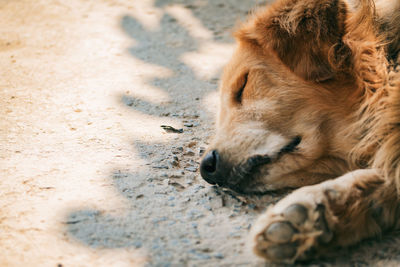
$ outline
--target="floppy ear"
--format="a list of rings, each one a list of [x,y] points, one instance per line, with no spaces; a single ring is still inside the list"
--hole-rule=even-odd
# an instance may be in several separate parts
[[[343,44],[342,39],[345,33],[345,26],[347,5],[341,0],[279,0],[264,11],[257,14],[252,23],[244,26],[238,33],[239,38],[249,38],[256,41],[259,45],[274,51],[284,64],[288,66],[291,70],[299,76],[307,80],[312,80],[318,82],[325,81],[336,78],[341,70],[344,74],[344,68],[349,65],[350,55],[350,51],[347,46]]]

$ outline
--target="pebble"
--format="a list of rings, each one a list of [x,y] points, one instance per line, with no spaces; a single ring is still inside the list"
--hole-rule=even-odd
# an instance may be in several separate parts
[[[152,168],[157,169],[168,169],[170,168],[166,165],[159,165],[157,166],[152,166]]]
[[[182,185],[176,182],[169,182],[169,186],[170,185],[178,189],[179,190],[177,191],[182,190],[186,188]]]
[[[186,156],[194,156],[195,154],[195,152],[193,150],[189,149],[188,148],[184,154]]]
[[[193,4],[188,4],[184,6],[186,7],[184,8],[191,9],[196,9],[199,7]],[[197,97],[196,100],[198,100]]]
[[[193,141],[189,143],[188,146],[190,148],[191,148],[197,145],[197,142],[195,141]]]
[[[155,224],[160,222],[167,221],[167,217],[163,216],[165,217],[156,218],[151,221]]]
[[[190,242],[190,240],[186,238],[185,238],[181,240],[182,243],[189,244]]]
[[[256,209],[256,205],[252,203],[248,205],[248,208],[253,210]]]
[[[168,163],[170,165],[173,167],[175,167],[179,166],[179,161],[176,159],[171,159],[173,160],[169,160]]]
[[[205,222],[206,226],[210,227],[214,227],[215,226],[215,222],[214,221],[210,221],[206,223]]]
[[[212,209],[209,205],[205,205],[204,208],[210,211],[212,211]]]
[[[216,198],[211,198],[209,203],[212,208],[214,209],[218,209],[223,207],[223,200],[224,199],[220,198],[214,197]]]
[[[170,173],[169,178],[181,178],[184,174],[184,172],[180,172],[182,173],[177,173],[171,174]]]
[[[200,157],[204,155],[204,153],[206,150],[206,148],[202,147],[200,147],[199,150],[199,155]]]
[[[211,259],[211,256],[207,254],[196,251],[198,250],[193,249],[189,251],[189,253],[194,255],[197,259],[206,260]]]
[[[229,235],[230,237],[235,238],[240,238],[241,236],[242,235],[238,232],[231,232]]]
[[[191,167],[185,167],[185,170],[192,172],[197,172],[198,168],[193,166],[189,166]]]
[[[207,204],[208,203],[209,203],[208,199],[204,198],[202,198],[198,200],[197,203],[203,205]]]
[[[218,259],[223,259],[224,257],[224,255],[220,253],[215,253],[213,256]]]
[[[200,234],[197,228],[193,228],[193,232],[196,237],[200,238]]]
[[[195,193],[196,193],[200,191],[200,190],[206,188],[202,185],[197,185],[192,188],[194,194]]]
[[[199,166],[200,164],[200,163],[191,159],[190,161],[189,159],[188,165],[193,166]]]
[[[190,219],[197,219],[203,217],[204,217],[204,215],[201,211],[194,209],[192,211],[191,209],[188,213],[189,220]]]
[[[134,247],[137,248],[141,248],[143,245],[141,241],[135,241],[133,244]]]

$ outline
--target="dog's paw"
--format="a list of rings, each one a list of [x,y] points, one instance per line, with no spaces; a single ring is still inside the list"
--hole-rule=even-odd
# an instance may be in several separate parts
[[[320,201],[316,201],[307,194],[302,201],[301,194],[296,194],[296,197],[283,200],[271,208],[263,215],[259,219],[252,230],[253,248],[256,254],[272,262],[291,263],[297,260],[304,260],[311,257],[315,257],[320,247],[323,247],[331,241],[333,237],[333,232],[327,220],[327,216],[331,216],[326,209],[326,205]]]

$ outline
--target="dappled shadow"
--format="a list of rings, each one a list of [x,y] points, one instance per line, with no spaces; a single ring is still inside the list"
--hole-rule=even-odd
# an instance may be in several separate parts
[[[197,173],[185,166],[192,166],[190,162],[197,159],[198,155],[187,154],[188,147],[182,147],[180,142],[169,144],[170,148],[165,150],[166,144],[153,142],[149,143],[135,141],[135,149],[140,157],[146,161],[147,168],[143,168],[141,172],[124,172],[116,169],[111,176],[112,183],[117,192],[128,201],[128,206],[115,214],[102,212],[98,210],[81,208],[70,212],[65,220],[68,234],[77,240],[93,248],[134,248],[149,251],[151,264],[172,263],[186,264],[196,262],[220,261],[224,259],[232,261],[226,249],[238,250],[243,245],[241,239],[245,238],[254,220],[265,207],[265,201],[258,196],[247,198],[214,186],[207,185],[199,180]],[[254,257],[244,257],[237,263],[250,264],[254,261]],[[178,166],[174,167],[170,160],[177,156],[178,160]],[[273,201],[273,197],[267,196],[269,201]]]
[[[155,31],[149,32],[133,17],[129,15],[123,16],[121,20],[121,27],[127,35],[135,39],[138,43],[133,47],[129,48],[129,52],[134,56],[144,61],[166,67],[175,71],[180,71],[179,75],[189,74],[193,71],[189,68],[185,67],[183,63],[179,61],[179,57],[184,53],[190,51],[194,51],[198,48],[196,40],[193,39],[185,29],[180,26],[174,18],[167,14],[165,14],[161,19],[160,24],[160,28]]]
[[[210,1],[157,0],[152,7],[161,14],[157,26],[149,29],[137,18],[131,14],[123,15],[119,23],[123,33],[132,39],[132,45],[126,51],[136,60],[154,66],[154,73],[141,76],[144,83],[158,89],[166,95],[165,99],[152,102],[142,98],[133,92],[122,92],[118,97],[119,103],[132,112],[147,115],[149,119],[167,119],[183,130],[181,134],[166,134],[165,140],[132,140],[132,150],[146,163],[137,170],[122,171],[117,169],[110,176],[116,192],[128,201],[128,205],[119,214],[105,214],[97,210],[80,208],[69,213],[66,222],[68,234],[85,245],[95,248],[145,248],[150,254],[151,262],[155,265],[166,265],[170,263],[191,264],[205,261],[210,265],[252,265],[256,263],[255,257],[244,249],[244,241],[254,220],[270,203],[274,203],[282,197],[274,195],[246,197],[208,185],[200,179],[198,173],[199,159],[207,144],[206,141],[212,133],[212,114],[207,113],[208,96],[216,91],[219,75],[233,48],[233,40],[229,31],[239,18],[243,18],[254,5],[264,1]],[[360,262],[357,252],[368,253],[369,247],[366,245],[353,251],[355,261]],[[348,260],[345,258],[337,258],[326,262],[342,264]],[[375,246],[386,246],[386,242],[374,241]],[[145,89],[137,87],[140,96],[146,93]],[[165,69],[167,73],[159,73],[157,69]],[[140,75],[140,65],[136,71]],[[380,260],[384,256],[375,255]]]
[[[226,211],[230,210],[231,218],[240,216],[247,209],[243,203],[236,199],[224,196],[226,202],[222,204],[221,191],[217,188],[210,188],[202,185],[191,183],[187,177],[184,181],[171,181],[165,182],[165,177],[149,177],[147,173],[117,173],[113,175],[114,184],[123,196],[131,200],[131,206],[120,216],[105,214],[95,210],[78,210],[69,214],[67,219],[68,233],[78,240],[94,248],[123,248],[127,247],[144,248],[151,252],[151,263],[172,262],[185,263],[196,260],[205,260],[216,259],[229,256],[217,246],[213,246],[209,241],[215,238],[222,240],[233,240],[246,234],[256,213],[246,219],[239,225],[235,223],[229,224],[225,214],[218,212],[226,206]],[[210,229],[217,228],[222,221],[226,224],[222,233],[210,231]],[[137,181],[146,181],[144,185]],[[224,237],[225,231],[229,235]]]
[[[154,116],[163,116],[184,117],[183,111],[185,111],[186,117],[199,117],[199,111],[201,107],[194,109],[192,105],[199,106],[202,96],[216,89],[216,80],[205,80],[199,79],[191,68],[181,61],[182,55],[188,52],[196,51],[198,44],[173,18],[168,15],[164,15],[160,23],[161,27],[157,32],[147,32],[132,16],[124,16],[121,21],[121,26],[128,35],[134,38],[139,43],[133,47],[129,48],[129,53],[136,58],[154,64],[168,68],[173,74],[169,77],[158,77],[156,72],[147,83],[166,92],[171,100],[167,103],[151,105],[136,97],[125,94],[122,98],[123,103],[137,111]],[[185,94],[186,98],[182,98],[182,94]]]
[[[273,1],[260,0],[250,1],[222,0],[207,1],[189,0],[174,0],[170,1],[160,0],[155,0],[155,6],[165,8],[171,5],[180,5],[189,10],[194,14],[194,16],[200,19],[204,27],[213,32],[213,40],[219,42],[226,42],[231,40],[231,33],[233,26],[246,16],[257,6],[265,5],[265,3]],[[205,7],[212,5],[214,7],[212,8],[205,9]],[[224,16],[229,17],[229,19],[220,19]]]
[[[240,257],[244,253],[244,242],[253,220],[274,198],[269,196],[260,206],[257,202],[261,197],[256,197],[252,200],[208,185],[199,178],[198,170],[200,157],[211,134],[213,115],[206,112],[215,108],[209,108],[208,97],[216,92],[218,80],[223,65],[229,58],[234,46],[233,39],[229,30],[236,22],[239,17],[243,17],[257,1],[242,3],[232,11],[232,6],[216,1],[186,1],[184,5],[178,1],[157,1],[152,8],[160,15],[158,24],[150,28],[143,23],[143,18],[137,18],[134,13],[121,16],[120,25],[123,33],[132,39],[132,45],[126,50],[137,62],[156,67],[153,73],[140,76],[144,83],[165,93],[163,99],[151,101],[141,96],[146,94],[146,88],[135,87],[132,92],[122,92],[118,97],[119,102],[134,114],[143,114],[149,119],[165,120],[182,129],[182,134],[165,134],[165,140],[133,140],[133,149],[144,163],[139,169],[130,171],[115,170],[111,177],[114,188],[128,203],[126,207],[118,213],[104,213],[97,210],[81,208],[70,212],[66,220],[68,234],[88,246],[95,248],[142,248],[149,252],[151,264],[158,265],[168,263],[193,264],[193,262],[222,262],[242,264],[254,263],[254,257]],[[224,19],[209,16],[228,14]],[[139,64],[134,73],[141,73]]]

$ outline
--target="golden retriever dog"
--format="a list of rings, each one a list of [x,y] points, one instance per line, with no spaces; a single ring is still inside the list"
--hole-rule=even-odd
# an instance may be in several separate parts
[[[399,65],[400,35],[400,0],[278,0],[271,5],[257,11],[234,33],[239,46],[224,71],[220,91],[220,108],[217,124],[216,135],[201,162],[200,172],[205,181],[243,193],[262,193],[285,188],[299,188],[268,209],[252,227],[253,248],[256,254],[270,261],[287,263],[315,257],[334,247],[351,245],[363,239],[379,236],[383,232],[400,227],[400,78]]]

